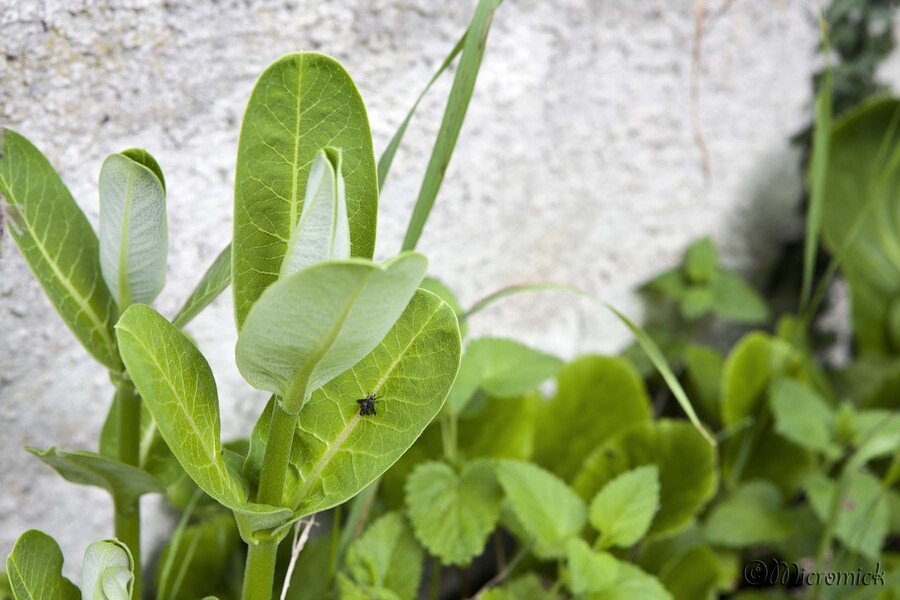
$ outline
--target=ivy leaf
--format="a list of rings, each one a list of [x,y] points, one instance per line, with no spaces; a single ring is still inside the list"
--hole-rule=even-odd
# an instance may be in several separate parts
[[[430,462],[419,465],[406,480],[406,500],[409,517],[417,538],[428,551],[439,558],[446,565],[465,565],[481,553],[489,536],[499,520],[502,495],[490,464],[482,460],[465,464],[460,474],[444,462]]]
[[[285,505],[293,507],[298,518],[341,504],[358,493],[388,469],[413,443],[438,413],[446,397],[459,364],[460,343],[456,317],[449,306],[431,293],[419,289],[386,336],[370,354],[316,392],[300,412],[293,442],[285,490]],[[271,402],[254,429],[244,474],[251,481],[258,480],[273,406]],[[372,393],[378,394],[377,415],[360,416],[356,400]]]
[[[611,586],[617,578],[619,561],[607,552],[594,552],[585,541],[579,538],[573,538],[567,543],[566,554],[570,590],[577,596],[601,591]]]
[[[659,468],[660,508],[650,528],[649,533],[660,535],[678,531],[688,525],[699,510],[712,498],[717,486],[716,457],[714,448],[708,444],[692,425],[684,421],[665,419],[637,426],[618,435],[599,447],[585,459],[583,466],[572,485],[582,498],[589,499],[620,474],[643,465],[655,465]]]
[[[29,447],[27,450],[58,472],[66,480],[78,484],[99,487],[108,491],[114,499],[116,506],[121,507],[131,506],[133,500],[147,493],[164,493],[165,489],[152,475],[141,469],[98,454],[84,451],[72,452],[63,452],[54,447],[44,451]]]
[[[596,446],[620,431],[650,419],[650,404],[642,381],[632,365],[627,360],[617,357],[585,356],[565,365],[557,375],[558,385],[555,397],[539,404],[536,420],[540,424],[541,432],[535,439],[534,459],[536,463],[550,470],[566,481],[576,474],[584,459]]]
[[[5,208],[10,234],[48,297],[66,324],[89,353],[99,362],[113,371],[121,371],[121,364],[116,346],[113,328],[118,312],[115,302],[103,280],[100,266],[99,245],[96,234],[55,170],[37,148],[16,132],[3,128],[0,132],[0,191],[7,204]]]
[[[835,416],[830,406],[812,389],[794,379],[779,376],[772,383],[770,390],[770,404],[775,420],[775,431],[795,443],[811,450],[821,452],[827,457],[833,460],[841,456],[842,450],[834,441]]]
[[[584,503],[572,489],[551,473],[533,464],[521,461],[505,460],[497,462],[496,470],[499,481],[505,492],[511,509],[520,524],[535,541],[535,553],[542,558],[559,557],[565,554],[568,540],[579,535],[587,520],[587,509]]]
[[[124,308],[134,303],[150,304],[165,285],[168,245],[165,187],[158,173],[162,174],[154,158],[141,149],[108,156],[101,169],[99,185],[100,205],[100,261],[104,280],[119,306]]]
[[[378,195],[378,185],[371,134],[364,104],[352,80],[342,66],[332,58],[315,53],[305,52],[285,56],[268,67],[256,83],[245,113],[239,143],[236,171],[233,276],[234,303],[237,324],[240,331],[251,307],[266,288],[277,280],[291,237],[303,209],[304,194],[316,154],[325,147],[341,148],[347,200],[352,257],[371,258],[374,249]]]
[[[216,298],[231,283],[231,265],[232,247],[230,242],[219,254],[204,274],[200,281],[177,313],[172,322],[177,328],[183,328]]]
[[[132,596],[132,589],[134,578],[133,571],[135,566],[131,554],[126,545],[116,540],[108,540],[90,544],[86,550],[84,557],[82,575],[82,598],[93,600],[130,600]]]
[[[795,516],[785,508],[781,493],[775,485],[766,481],[755,481],[744,484],[715,506],[707,518],[703,531],[705,538],[714,544],[727,547],[743,547],[781,541],[795,533]]]
[[[400,600],[412,600],[416,598],[423,567],[423,558],[422,551],[405,519],[398,513],[388,513],[370,525],[361,537],[353,541],[349,547],[346,560],[346,568],[353,581],[362,586],[370,588],[389,590]]]
[[[660,486],[659,481],[659,469],[654,465],[647,465],[622,473],[605,485],[594,498],[590,506],[589,518],[591,523],[601,534],[600,542],[603,548],[613,546],[630,547],[646,534],[659,507]]]
[[[319,263],[285,277],[267,289],[247,316],[235,350],[238,368],[246,380],[256,388],[276,393],[287,413],[296,414],[314,392],[358,362],[376,347],[404,310],[425,273],[427,260],[417,253],[404,253],[380,265],[358,259]]]
[[[20,536],[6,562],[7,573],[14,597],[18,600],[44,599],[49,600],[81,600],[82,596],[77,586],[63,576],[61,572],[64,559],[57,543],[49,536],[39,531],[29,530]]]

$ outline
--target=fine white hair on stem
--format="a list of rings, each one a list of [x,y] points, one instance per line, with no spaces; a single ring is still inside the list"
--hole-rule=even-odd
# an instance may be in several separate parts
[[[306,544],[308,540],[312,526],[315,524],[315,514],[306,521],[298,521],[294,529],[291,557],[285,577],[280,597],[280,600],[286,599],[293,573],[295,567],[300,553]],[[303,526],[301,532],[301,524]]]

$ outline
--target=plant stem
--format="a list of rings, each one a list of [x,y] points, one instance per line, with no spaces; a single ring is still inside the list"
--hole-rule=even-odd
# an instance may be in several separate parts
[[[271,600],[273,587],[275,566],[277,554],[278,541],[273,540],[248,545],[248,553],[244,576],[242,595],[242,600]]]
[[[123,380],[118,387],[118,413],[117,417],[118,433],[118,458],[120,462],[137,467],[140,467],[140,434],[141,400],[130,380]],[[115,507],[114,525],[116,538],[128,546],[134,562],[133,598],[141,598],[140,512],[139,497],[127,502],[118,502]]]

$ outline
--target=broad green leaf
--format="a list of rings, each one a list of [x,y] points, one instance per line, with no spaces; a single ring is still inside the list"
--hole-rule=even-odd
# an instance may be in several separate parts
[[[98,454],[83,451],[73,452],[64,452],[54,448],[43,451],[33,448],[26,449],[58,472],[66,480],[78,484],[99,487],[107,490],[113,496],[116,507],[130,507],[133,501],[146,493],[165,493],[163,485],[149,473],[141,469]]]
[[[583,540],[579,538],[573,538],[568,541],[566,548],[566,556],[569,580],[569,587],[573,593],[579,596],[590,593],[599,592],[613,585],[618,575],[618,569],[619,561],[607,552],[596,552]]]
[[[809,387],[793,379],[785,377],[778,377],[773,381],[770,391],[770,404],[775,420],[775,431],[781,435],[799,445],[815,451],[821,452],[827,457],[833,460],[841,457],[842,451],[834,440],[835,415],[824,399]]]
[[[481,553],[500,516],[502,494],[490,464],[483,461],[476,461],[465,465],[459,473],[446,463],[430,462],[418,466],[409,477],[406,484],[406,501],[409,517],[417,538],[428,551],[446,565],[465,565]]]
[[[685,252],[683,264],[684,272],[690,282],[697,284],[702,284],[709,283],[713,278],[718,270],[718,252],[716,246],[708,236],[697,240],[690,245]]]
[[[18,600],[81,600],[82,596],[78,588],[70,581],[62,576],[63,556],[56,542],[49,536],[39,531],[29,530],[20,536],[6,562],[7,573],[14,597]]]
[[[466,348],[462,358],[459,374],[448,398],[447,405],[450,412],[457,414],[463,411],[477,389],[481,389],[491,396],[505,398],[523,395],[535,389],[545,380],[555,375],[563,365],[562,361],[556,357],[533,349],[512,340],[495,338],[481,338],[471,342]]]
[[[141,162],[143,156],[148,164],[158,166],[152,157],[144,151],[136,160],[124,154],[110,154],[101,168],[99,185],[100,203],[100,261],[104,280],[119,306],[124,309],[133,303],[151,304],[165,285],[168,248],[165,187],[155,171]]]
[[[462,126],[473,91],[484,52],[492,18],[502,0],[479,0],[464,40],[461,57],[450,93],[440,129],[426,170],[424,178],[404,239],[402,250],[415,249],[440,188]]]
[[[536,554],[543,558],[564,556],[567,542],[580,534],[587,520],[587,509],[584,503],[572,489],[551,473],[533,464],[521,461],[504,460],[497,463],[496,468],[498,479],[505,492],[510,506],[519,523],[534,540]],[[532,540],[521,540],[526,544]]]
[[[877,478],[864,472],[853,475],[846,489],[844,497],[840,499],[840,508],[835,526],[835,536],[851,550],[862,553],[865,557],[873,561],[878,560],[889,528],[890,519],[889,500],[885,489]],[[814,511],[820,520],[824,523],[831,519],[830,510],[837,485],[819,472],[809,476],[803,485]]]
[[[714,507],[707,518],[703,530],[705,538],[715,545],[737,548],[767,543],[775,543],[783,540],[796,532],[795,515],[785,507],[780,491],[774,484],[766,481],[754,481],[742,485]]]
[[[86,600],[131,600],[134,577],[133,572],[135,567],[131,554],[126,545],[115,540],[108,540],[90,544],[86,550],[84,557],[82,573],[82,598]]]
[[[642,381],[628,361],[618,357],[585,356],[565,365],[557,375],[558,384],[556,396],[549,401],[539,403],[536,422],[540,424],[540,433],[535,438],[534,458],[536,463],[552,471],[565,480],[571,480],[588,454],[598,445],[620,431],[650,419],[650,404]]]
[[[656,577],[645,572],[638,567],[623,561],[618,561],[617,577],[611,586],[590,597],[594,600],[633,600],[637,599],[646,600],[673,600],[672,596]]]
[[[627,547],[632,546],[646,534],[659,507],[660,486],[659,481],[659,469],[654,465],[647,465],[622,473],[606,484],[594,498],[590,505],[589,519],[594,528],[600,532],[600,543],[602,547],[618,546]]]
[[[114,300],[103,280],[101,271],[97,236],[55,170],[41,152],[22,136],[9,129],[0,129],[0,194],[5,199],[9,233],[52,303],[64,321],[87,350],[96,360],[111,370],[120,371],[121,367],[113,329],[118,311]]]
[[[495,596],[483,595],[480,600],[557,600],[561,597],[554,590],[546,589],[541,580],[535,573],[528,573],[515,578],[508,582],[503,584],[500,588],[493,588],[488,592],[494,592]]]
[[[659,576],[660,581],[675,600],[717,600],[722,578],[721,567],[719,560],[714,552],[708,546],[696,546],[684,552],[668,563]]]
[[[388,469],[413,443],[441,409],[459,364],[460,343],[456,318],[451,307],[432,294],[419,289],[386,336],[370,354],[316,392],[300,412],[285,487],[285,505],[293,507],[298,518],[341,504],[358,493]],[[245,472],[251,481],[258,479],[273,406],[271,402],[254,429]],[[373,393],[378,395],[377,414],[361,416],[356,400]]]
[[[303,206],[299,220],[291,235],[285,257],[278,277],[294,273],[308,266],[322,261],[346,259],[350,257],[350,234],[347,210],[345,183],[342,172],[342,157],[341,150],[330,147],[317,152],[310,171]]]
[[[255,387],[275,393],[288,413],[296,414],[314,392],[359,361],[376,347],[404,310],[425,273],[427,260],[417,253],[404,253],[380,265],[359,259],[320,263],[283,278],[266,290],[248,315],[238,339],[235,352],[238,367],[245,379]]]
[[[458,418],[458,446],[461,455],[470,460],[477,458],[509,458],[527,460],[532,457],[537,424],[536,417],[539,404],[543,401],[538,394],[534,393],[525,396],[510,398],[487,397],[479,410],[468,411]]]
[[[171,322],[178,328],[183,328],[216,298],[231,283],[231,265],[232,247],[230,242],[219,254],[204,274],[200,281]]]
[[[423,555],[411,529],[400,513],[388,513],[370,525],[362,536],[350,544],[347,555],[346,568],[353,580],[362,586],[390,590],[399,600],[412,600],[417,597],[417,592],[423,569]]]
[[[655,465],[659,468],[660,508],[650,528],[650,534],[668,534],[684,528],[713,495],[717,486],[716,457],[714,449],[685,421],[659,420],[634,427],[605,442],[586,458],[572,485],[583,499],[590,499],[618,475],[642,465]]]
[[[378,193],[378,184],[370,130],[364,104],[352,80],[342,66],[332,58],[317,53],[305,52],[285,56],[268,67],[256,83],[245,113],[239,143],[236,172],[233,271],[234,306],[239,330],[251,307],[266,288],[276,280],[288,249],[288,243],[302,212],[304,195],[314,158],[320,150],[329,146],[342,149],[352,256],[370,258],[374,250]]]
[[[291,517],[288,510],[249,502],[240,477],[240,457],[223,449],[220,438],[220,421],[216,385],[209,365],[198,349],[184,334],[151,308],[144,305],[133,305],[123,315],[116,327],[122,356],[134,383],[151,412],[162,436],[188,474],[204,492],[237,514],[242,531],[268,529],[284,524]]]
[[[691,344],[685,348],[684,354],[685,368],[685,382],[691,397],[694,401],[700,416],[703,420],[717,429],[721,426],[721,414],[720,405],[722,372],[724,367],[724,357],[715,349],[697,344]]]
[[[338,597],[342,600],[402,600],[397,594],[387,588],[383,588],[358,584],[348,576],[343,573],[338,573],[337,580]]]
[[[720,318],[737,323],[754,324],[767,322],[770,317],[770,311],[761,296],[739,276],[726,270],[720,270],[715,276],[710,284],[712,297],[711,309]]]

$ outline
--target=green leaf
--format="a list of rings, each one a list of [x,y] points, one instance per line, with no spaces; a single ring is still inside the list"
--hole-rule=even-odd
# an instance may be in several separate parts
[[[659,574],[659,578],[664,587],[670,592],[674,600],[717,600],[718,596],[717,592],[721,586],[722,575],[720,562],[715,553],[708,546],[696,546],[682,553],[672,560],[666,566]]]
[[[489,536],[499,520],[502,495],[490,464],[483,461],[476,461],[465,465],[460,473],[444,462],[429,462],[418,466],[406,481],[406,501],[409,517],[417,537],[430,554],[439,557],[444,565],[465,565],[481,553]]]
[[[127,507],[132,505],[132,501],[144,494],[153,493],[164,493],[165,489],[152,475],[141,469],[94,453],[82,451],[74,452],[63,452],[54,447],[44,451],[29,447],[27,450],[58,472],[66,480],[78,484],[99,487],[108,491],[112,496],[117,507]]]
[[[718,269],[718,252],[714,243],[709,237],[703,237],[692,243],[686,250],[683,263],[685,274],[692,283],[698,284],[705,284],[712,280]]]
[[[495,338],[481,338],[471,342],[466,348],[461,362],[459,374],[448,398],[447,405],[451,413],[458,414],[463,411],[474,393],[480,388],[492,396],[506,398],[524,395],[533,390],[544,381],[555,375],[563,365],[562,361],[556,357],[533,349],[512,340]]]
[[[519,523],[534,540],[536,554],[543,558],[564,556],[567,542],[580,534],[587,520],[587,510],[585,504],[572,489],[551,473],[533,464],[521,461],[504,460],[497,463],[496,468],[498,479],[506,494],[510,506]],[[526,544],[531,540],[522,540]]]
[[[717,487],[716,458],[714,449],[687,422],[665,419],[636,426],[607,441],[587,457],[582,468],[574,480],[573,487],[583,499],[590,499],[618,475],[642,465],[656,465],[659,470],[660,494],[660,508],[650,528],[650,533],[660,535],[678,531],[688,525],[696,514],[713,495]]]
[[[358,493],[388,469],[413,443],[441,409],[459,364],[460,343],[456,318],[451,307],[432,294],[419,289],[391,330],[370,354],[316,392],[300,412],[292,448],[285,490],[285,505],[295,507],[295,517],[302,517],[341,504]],[[258,478],[273,407],[272,401],[254,428],[245,472],[251,481]],[[378,394],[377,415],[360,416],[356,400],[372,393]]]
[[[596,298],[591,294],[576,287],[552,283],[536,283],[532,284],[520,284],[508,286],[500,289],[490,294],[476,302],[467,310],[460,315],[461,320],[466,321],[474,315],[484,310],[495,303],[507,297],[524,293],[528,293],[548,291],[561,291],[574,294],[585,297]]]
[[[10,129],[0,129],[0,193],[5,199],[10,234],[56,310],[81,343],[96,360],[111,370],[121,371],[121,364],[116,347],[113,326],[117,318],[117,306],[103,280],[100,265],[98,239],[88,221],[47,159],[27,140]]]
[[[617,577],[619,562],[610,553],[593,551],[585,541],[579,538],[572,538],[567,542],[566,553],[569,581],[569,587],[573,593],[579,596],[585,594],[601,591],[612,586]]]
[[[890,515],[888,494],[879,479],[865,472],[853,474],[844,496],[840,501],[840,509],[835,527],[835,536],[851,550],[862,553],[865,557],[873,561],[878,560],[889,529]],[[807,477],[804,487],[814,512],[824,524],[831,518],[830,512],[833,496],[837,489],[836,483],[818,472]]]
[[[70,581],[62,576],[63,556],[56,542],[49,536],[39,531],[29,530],[20,536],[6,562],[7,572],[14,597],[18,600],[81,600],[82,596],[78,588]]]
[[[231,283],[231,267],[232,247],[230,242],[219,254],[204,274],[200,281],[171,322],[178,328],[183,328],[216,298]]]
[[[696,344],[686,346],[684,353],[686,386],[697,407],[698,412],[703,420],[717,429],[721,426],[720,404],[722,372],[724,367],[724,358],[719,352],[712,348]]]
[[[420,284],[420,288],[428,291],[438,296],[452,308],[458,319],[462,319],[463,310],[455,294],[441,281],[433,277],[426,276]],[[461,320],[460,325],[461,336],[465,338],[468,328],[465,322]]]
[[[741,277],[735,274],[721,269],[715,276],[711,282],[712,304],[712,311],[720,318],[737,323],[752,324],[764,323],[770,319],[770,312],[765,302],[755,290],[743,281]]]
[[[251,307],[266,288],[276,280],[288,249],[288,244],[302,211],[305,190],[315,156],[320,150],[329,146],[342,149],[352,256],[371,258],[374,248],[378,195],[376,167],[366,109],[353,81],[341,65],[332,58],[315,53],[305,52],[285,56],[268,67],[257,82],[246,109],[239,142],[235,186],[233,284],[236,321],[240,330]]]
[[[303,206],[299,220],[291,235],[285,257],[278,277],[294,273],[310,265],[328,260],[346,259],[350,257],[350,235],[347,211],[345,183],[342,172],[342,150],[329,147],[316,153],[309,175]]]
[[[601,533],[600,543],[603,548],[614,546],[630,547],[646,534],[659,507],[660,486],[659,481],[659,469],[654,465],[647,465],[621,474],[605,485],[597,494],[591,503],[589,516],[591,524]]]
[[[809,387],[793,379],[785,377],[778,377],[772,383],[770,391],[770,404],[775,420],[775,431],[781,435],[799,445],[822,453],[831,460],[841,457],[842,451],[834,440],[835,415],[824,399]]]
[[[348,550],[346,562],[347,570],[354,581],[363,586],[390,590],[399,600],[412,600],[417,597],[417,592],[423,569],[423,554],[410,528],[400,513],[388,513],[369,526],[363,535],[352,543]]]
[[[103,276],[107,286],[120,307],[125,308],[133,303],[149,304],[155,299],[165,285],[168,248],[165,187],[153,169],[124,154],[113,154],[108,157],[101,168],[99,185],[100,203],[100,259]],[[144,151],[142,156],[159,168],[154,159]]]
[[[650,419],[650,403],[641,379],[628,361],[618,357],[584,356],[562,367],[557,376],[558,384],[556,396],[549,401],[539,403],[536,422],[540,424],[540,434],[535,437],[534,459],[536,463],[552,471],[565,480],[570,480],[576,474],[586,455],[598,445],[620,431]]]
[[[536,393],[513,398],[487,397],[480,409],[462,414],[458,420],[458,446],[461,453],[466,459],[485,458],[512,458],[526,460],[532,457],[536,428],[536,417],[539,404],[544,401]]]
[[[441,185],[462,126],[483,56],[492,17],[503,0],[479,0],[463,43],[462,56],[456,73],[435,145],[427,167],[422,185],[404,239],[402,250],[411,250],[416,247]]]
[[[617,577],[613,584],[599,593],[593,596],[593,600],[632,600],[636,599],[647,600],[673,600],[672,596],[660,582],[657,578],[645,572],[638,567],[626,562],[618,561]]]
[[[144,305],[133,305],[123,315],[116,327],[123,359],[136,386],[151,412],[163,438],[185,470],[201,489],[220,503],[236,512],[236,516],[244,515],[244,521],[238,520],[244,536],[248,529],[262,530],[284,524],[290,517],[290,511],[249,502],[239,474],[239,456],[223,450],[220,438],[220,421],[216,385],[209,365],[198,349],[184,334],[151,308]]]
[[[792,512],[786,509],[779,489],[772,483],[765,481],[754,481],[742,485],[713,508],[704,525],[704,537],[712,543],[721,546],[737,548],[782,541],[796,532],[795,523],[796,517]]]
[[[283,278],[266,290],[247,317],[235,350],[237,365],[244,378],[255,387],[275,393],[288,413],[296,414],[314,392],[359,361],[376,347],[404,310],[425,273],[427,260],[417,253],[404,253],[380,265],[359,259],[320,263]]]
[[[90,544],[86,550],[84,557],[82,575],[82,598],[86,600],[130,600],[132,596],[132,589],[134,578],[133,571],[135,566],[131,554],[126,545],[116,540],[108,540]]]

